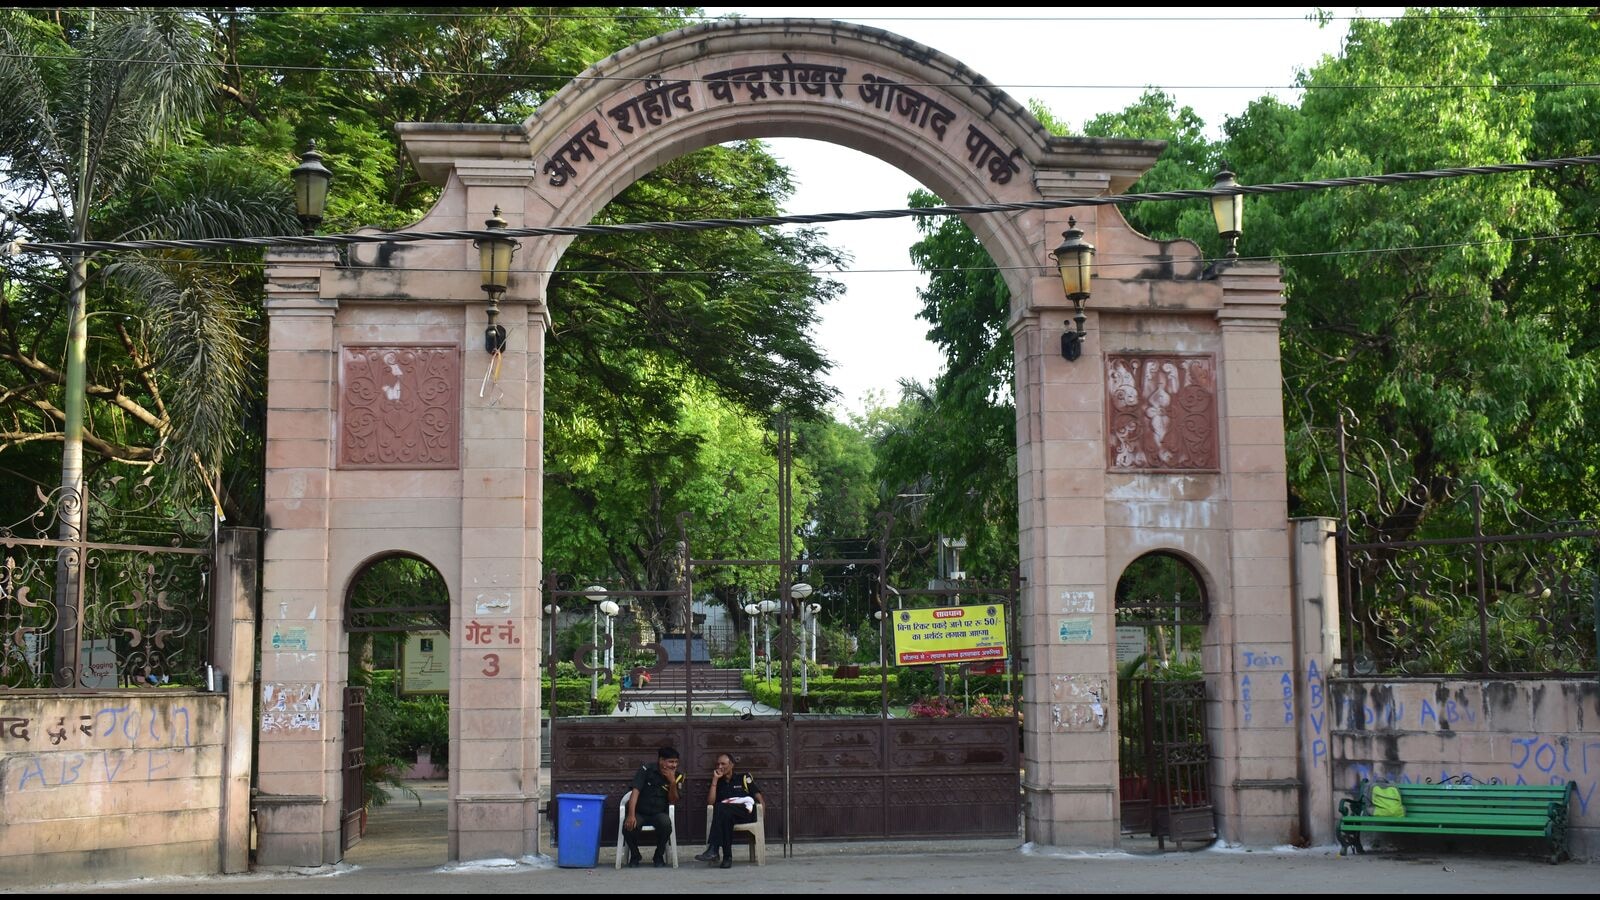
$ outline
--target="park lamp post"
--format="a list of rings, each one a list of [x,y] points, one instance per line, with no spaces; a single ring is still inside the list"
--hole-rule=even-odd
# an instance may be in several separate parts
[[[742,608],[748,617],[749,627],[750,671],[754,675],[757,665],[755,628],[756,630],[756,621],[761,612],[759,604],[753,602],[745,604]]]
[[[770,615],[781,608],[777,600],[763,600],[758,605],[759,611],[763,617],[764,645],[766,661],[765,680],[770,684],[772,663],[771,648],[771,628]]]
[[[487,324],[485,332],[485,351],[490,354],[502,353],[506,346],[506,329],[497,323],[500,302],[507,290],[512,259],[519,246],[514,239],[502,236],[490,236],[473,242],[479,251],[482,286],[487,295]],[[508,224],[501,216],[501,208],[497,205],[493,210],[492,217],[485,222],[485,227],[492,232],[503,231]]]
[[[553,680],[555,676],[554,670],[555,658],[556,618],[561,611],[561,606],[552,603],[544,605],[543,610],[549,621],[547,644],[547,655],[551,671],[550,676]]]
[[[601,585],[590,585],[584,589],[584,596],[593,603],[592,614],[591,652],[589,662],[591,670],[591,680],[590,715],[598,714],[598,672],[601,660],[597,658],[598,646],[598,625],[601,602],[607,599],[606,588]]]
[[[605,647],[605,667],[609,672],[615,669],[615,651],[614,632],[615,620],[621,609],[620,605],[615,601],[608,598],[599,603],[599,612],[606,617],[606,629],[607,643]]]
[[[794,602],[801,625],[800,661],[802,673],[802,696],[808,696],[808,672],[805,636],[807,623],[815,626],[815,612],[820,611],[820,605],[816,604],[807,605],[804,601],[812,595],[814,588],[806,582],[797,582],[789,586],[790,599]]]
[[[1063,233],[1063,241],[1053,253],[1067,300],[1074,302],[1076,330],[1064,330],[1061,340],[1062,357],[1071,363],[1081,356],[1085,330],[1084,304],[1089,298],[1095,247],[1083,240],[1084,234],[1076,225],[1075,217],[1069,217],[1069,229]]]

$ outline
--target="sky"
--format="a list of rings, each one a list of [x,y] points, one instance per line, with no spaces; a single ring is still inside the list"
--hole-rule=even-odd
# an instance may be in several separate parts
[[[1323,27],[1311,19],[1312,7],[1096,9],[1065,13],[1056,8],[956,8],[919,14],[917,8],[707,7],[708,15],[737,13],[748,18],[792,17],[838,19],[898,33],[956,58],[1023,103],[1035,98],[1076,130],[1097,114],[1119,110],[1136,100],[1148,86],[1159,87],[1197,112],[1215,138],[1227,117],[1241,113],[1252,99],[1268,94],[1296,103],[1295,77],[1325,55],[1337,54],[1351,16],[1396,16],[1400,8],[1326,8],[1335,19]],[[906,250],[918,237],[911,219],[830,224],[827,239],[853,255],[851,271],[835,276],[847,289],[842,297],[825,306],[815,339],[835,365],[827,380],[840,392],[840,412],[861,412],[870,391],[892,404],[901,378],[930,381],[943,365],[938,349],[924,338],[928,323],[915,318],[924,277],[914,271]],[[792,171],[798,188],[786,211],[798,214],[904,207],[917,182],[897,169],[857,151],[817,141],[780,139],[767,142]]]

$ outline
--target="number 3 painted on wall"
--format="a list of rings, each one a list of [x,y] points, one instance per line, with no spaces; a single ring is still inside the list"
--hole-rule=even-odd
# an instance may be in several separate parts
[[[489,664],[482,672],[483,676],[492,677],[496,676],[500,673],[499,655],[495,653],[486,653],[483,659]]]

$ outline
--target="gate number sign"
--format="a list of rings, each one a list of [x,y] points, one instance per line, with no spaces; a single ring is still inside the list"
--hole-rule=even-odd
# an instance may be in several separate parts
[[[1005,659],[1007,655],[1004,607],[996,605],[897,610],[893,613],[896,665],[911,665]]]

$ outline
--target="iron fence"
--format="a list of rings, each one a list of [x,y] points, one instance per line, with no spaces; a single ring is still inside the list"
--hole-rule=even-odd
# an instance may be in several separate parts
[[[215,534],[211,519],[173,507],[153,489],[150,481],[117,477],[96,483],[81,506],[71,492],[38,493],[38,508],[0,532],[0,691],[34,689],[86,690],[204,684],[202,668],[208,655]],[[60,525],[74,516],[77,526],[64,531]]]
[[[1355,466],[1341,440],[1340,593],[1346,615],[1343,660],[1347,676],[1493,676],[1594,672],[1600,638],[1600,528],[1593,523],[1542,519],[1523,507],[1516,491],[1465,479],[1413,478],[1402,453],[1363,454]]]

